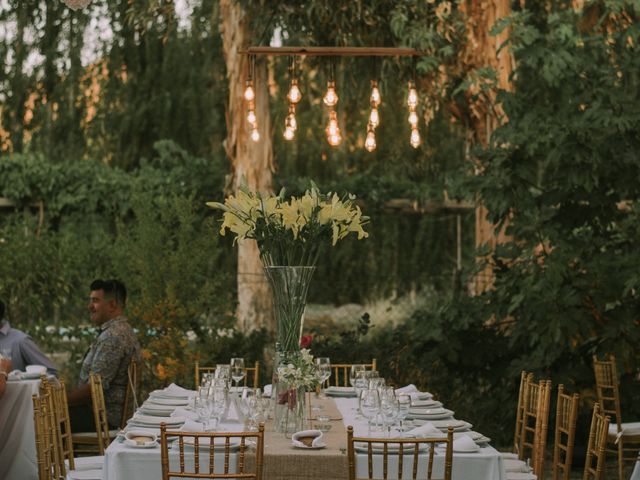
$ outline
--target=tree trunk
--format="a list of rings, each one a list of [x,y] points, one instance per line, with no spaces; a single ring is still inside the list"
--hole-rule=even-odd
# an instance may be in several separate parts
[[[508,48],[503,48],[498,54],[498,49],[508,38],[510,31],[506,29],[496,36],[492,36],[490,32],[496,21],[511,14],[510,0],[468,0],[460,6],[467,16],[468,43],[463,55],[464,63],[471,68],[491,67],[497,72],[497,88],[507,90],[511,89],[510,76],[514,69],[514,61]],[[505,118],[500,106],[495,104],[496,98],[494,91],[489,97],[479,96],[479,101],[472,101],[470,96],[473,130],[467,141],[477,143],[487,146],[492,133]],[[507,239],[503,229],[496,235],[495,226],[487,220],[487,210],[478,198],[476,210],[475,231],[476,247],[487,244],[494,250],[497,244]],[[475,278],[473,287],[474,293],[480,293],[493,285],[493,276],[491,266],[487,265],[484,271]]]
[[[251,190],[265,193],[272,192],[273,159],[266,62],[261,61],[256,64],[254,76],[254,86],[256,93],[256,112],[260,137],[259,142],[253,142],[249,136],[250,132],[246,117],[246,107],[243,97],[245,81],[249,65],[247,56],[239,53],[250,46],[249,20],[241,6],[235,0],[220,0],[220,20],[229,89],[229,99],[226,122],[227,126],[227,137],[225,141],[225,149],[232,165],[232,173],[227,186],[235,192],[240,185],[245,185]],[[256,241],[252,240],[238,241],[238,275],[237,279],[238,295],[237,317],[240,328],[246,332],[263,326],[274,330],[270,291],[263,272]]]

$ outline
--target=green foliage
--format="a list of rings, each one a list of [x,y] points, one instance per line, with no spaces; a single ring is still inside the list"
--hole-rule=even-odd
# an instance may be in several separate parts
[[[640,308],[637,267],[640,261],[637,245],[640,222],[637,207],[640,196],[639,78],[640,60],[637,49],[640,28],[635,11],[625,2],[594,3],[579,12],[570,8],[534,9],[517,13],[505,24],[512,28],[510,47],[515,56],[514,89],[498,96],[508,121],[494,132],[489,148],[479,152],[479,174],[468,179],[468,190],[480,193],[490,213],[488,218],[500,227],[505,225],[512,240],[500,246],[490,260],[495,278],[494,288],[472,300],[478,321],[494,319],[506,330],[513,376],[522,367],[566,384],[570,391],[589,389],[593,382],[591,354],[615,353],[623,365],[623,372],[630,373],[638,368],[638,312]],[[457,321],[461,321],[468,315],[461,311]]]

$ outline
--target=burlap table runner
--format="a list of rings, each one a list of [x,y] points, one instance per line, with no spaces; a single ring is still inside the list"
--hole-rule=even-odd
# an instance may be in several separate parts
[[[323,438],[328,447],[322,449],[315,450],[293,448],[290,438],[286,438],[283,433],[274,432],[272,419],[265,426],[265,443],[263,479],[268,480],[293,479],[302,480],[306,479],[323,480],[345,480],[348,476],[348,462],[346,452],[347,434],[340,413],[333,399],[328,398],[324,399],[316,397],[315,394],[307,394],[307,409],[308,415],[307,428],[314,428],[316,423],[314,419],[317,414],[326,415],[330,417],[331,430],[324,433]],[[313,411],[312,406],[317,404],[323,405],[324,409],[320,412]]]

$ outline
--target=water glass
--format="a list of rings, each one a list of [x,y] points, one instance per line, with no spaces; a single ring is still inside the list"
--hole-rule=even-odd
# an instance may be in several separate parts
[[[353,364],[350,369],[349,376],[349,382],[352,387],[355,387],[355,381],[358,376],[359,372],[362,372],[366,370],[366,369],[365,365],[361,364]]]
[[[362,414],[368,421],[368,436],[371,436],[371,424],[377,417],[380,412],[380,400],[378,391],[375,389],[368,389],[362,391],[360,398],[360,407]]]
[[[224,413],[226,409],[228,400],[228,393],[226,388],[214,387],[210,392],[208,399],[210,413],[210,417],[214,419],[215,423],[214,428],[217,428]]]
[[[231,358],[230,363],[230,375],[232,379],[236,382],[236,387],[238,387],[239,382],[244,378],[245,374],[245,366],[244,359],[235,357],[236,358]]]
[[[395,397],[383,396],[381,399],[381,404],[380,411],[382,419],[383,425],[386,426],[386,436],[390,438],[391,425],[395,424],[396,419],[398,418],[399,410],[399,405],[398,401]]]
[[[326,381],[330,378],[331,374],[331,365],[329,357],[318,357],[314,359],[319,372],[318,375],[320,379],[322,385],[324,390],[324,385]]]
[[[403,423],[407,416],[408,416],[411,405],[411,395],[401,393],[397,395],[399,408],[398,411],[398,417],[400,429],[401,434],[404,433],[404,427]]]

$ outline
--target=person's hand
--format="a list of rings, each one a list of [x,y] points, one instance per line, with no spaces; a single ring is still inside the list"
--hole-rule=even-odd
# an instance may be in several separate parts
[[[12,362],[10,359],[6,358],[2,358],[1,360],[0,358],[0,371],[2,371],[8,374],[12,371]]]

